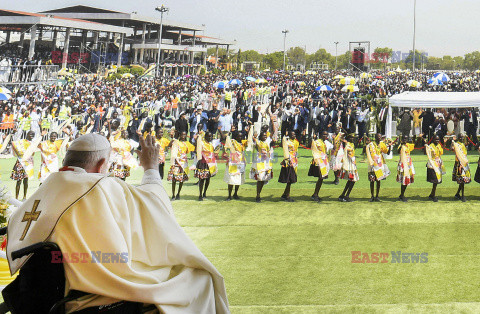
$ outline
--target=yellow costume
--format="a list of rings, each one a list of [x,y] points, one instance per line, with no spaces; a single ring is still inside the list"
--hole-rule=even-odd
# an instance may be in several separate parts
[[[389,150],[384,142],[380,142],[378,145],[376,142],[370,142],[366,148],[366,152],[369,164],[368,167],[368,175],[369,181],[377,181],[385,179],[390,175],[389,169],[385,162],[383,154],[387,154]]]
[[[245,181],[245,167],[246,165],[244,152],[247,144],[247,140],[243,140],[240,144],[237,140],[231,140],[228,135],[225,145],[225,149],[229,150],[229,156],[226,168],[225,169],[224,181],[230,185],[242,185]]]
[[[166,149],[170,144],[170,140],[169,140],[165,138],[160,138],[162,139],[156,139],[155,141],[156,143],[159,147],[159,163],[165,163],[165,159],[166,155],[165,151]]]
[[[196,151],[198,160],[195,171],[195,177],[200,179],[204,179],[212,177],[216,175],[217,171],[217,164],[215,154],[215,146],[201,137],[197,138],[197,146]]]
[[[14,154],[16,155],[17,159],[11,175],[11,179],[17,181],[27,178],[31,179],[34,174],[34,167],[33,154],[27,154],[30,156],[25,156],[27,149],[31,146],[31,142],[25,139],[21,139],[23,140],[13,141],[12,143]]]
[[[467,157],[467,150],[464,144],[459,142],[453,142],[453,147],[456,157],[453,171],[452,176],[452,180],[460,184],[463,183],[471,183],[471,176],[469,164]]]
[[[435,145],[434,143],[429,144],[431,145],[426,145],[425,147],[428,160],[427,161],[427,181],[433,183],[437,184],[442,182],[442,175],[446,173],[441,157],[443,154],[443,147],[439,144]]]
[[[359,180],[359,177],[356,165],[355,154],[355,148],[353,143],[349,142],[348,141],[345,145],[345,153],[343,157],[341,175],[340,173],[340,178],[355,182]]]
[[[320,177],[320,173],[322,178],[327,178],[330,168],[327,151],[328,152],[327,146],[322,139],[318,139],[313,141],[311,147],[313,157],[309,171],[308,176]]]
[[[42,161],[40,171],[38,176],[39,180],[43,183],[52,172],[57,172],[59,168],[58,163],[58,159],[57,152],[59,151],[63,141],[61,140],[57,140],[54,142],[48,140],[40,143],[41,157]]]
[[[123,179],[130,176],[130,169],[135,169],[138,165],[137,161],[131,153],[132,147],[129,141],[123,138],[119,138],[111,143],[112,147],[112,151],[114,152],[114,159],[111,168],[113,170],[114,176]]]
[[[397,182],[407,186],[414,182],[414,178],[415,172],[413,164],[410,153],[414,148],[414,144],[408,143],[401,146],[400,155],[400,159],[397,168]]]
[[[273,176],[272,163],[273,151],[267,143],[257,140],[254,146],[253,158],[252,167],[250,173],[250,178],[259,181],[264,181],[268,182]]]
[[[174,140],[172,147],[171,156],[171,166],[168,175],[167,180],[170,181],[174,180],[180,182],[184,182],[188,181],[188,159],[187,154],[194,151],[195,147],[191,143],[187,141]]]

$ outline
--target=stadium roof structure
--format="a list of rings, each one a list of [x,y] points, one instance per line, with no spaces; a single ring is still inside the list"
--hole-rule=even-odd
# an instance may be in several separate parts
[[[141,28],[144,23],[154,25],[160,25],[160,16],[158,18],[140,15],[135,12],[128,13],[103,9],[89,6],[79,5],[45,11],[41,13],[49,13],[68,18],[77,18],[107,24],[119,26],[134,27]],[[166,29],[179,29],[187,31],[204,31],[205,27],[191,24],[172,21],[164,19],[163,22],[163,27]]]
[[[155,62],[158,66],[162,66],[166,63],[185,64],[197,67],[201,65],[199,59],[203,60],[203,65],[206,66],[206,54],[208,46],[216,46],[218,52],[219,46],[225,46],[227,50],[237,43],[204,35],[205,27],[161,18],[159,13],[152,17],[141,15],[136,12],[124,12],[83,5],[75,5],[34,13],[0,9],[0,31],[6,32],[5,43],[11,43],[11,33],[20,33],[18,48],[21,54],[26,45],[24,41],[29,41],[28,58],[32,58],[36,55],[35,48],[41,42],[44,47],[51,42],[52,51],[63,46],[62,57],[62,66],[66,67],[71,61],[77,59],[68,57],[70,46],[80,54],[87,50],[92,51],[103,62],[113,62],[111,58],[116,58],[117,65],[128,62],[146,64]],[[129,51],[128,56],[122,56],[125,51]],[[60,32],[64,36],[57,36]]]
[[[86,20],[70,17],[64,17],[51,14],[34,13],[19,11],[0,9],[0,30],[19,30],[29,28],[34,25],[57,28],[71,28],[92,31],[97,31],[117,33],[121,33],[126,34],[131,30],[127,28],[114,25],[104,24]]]

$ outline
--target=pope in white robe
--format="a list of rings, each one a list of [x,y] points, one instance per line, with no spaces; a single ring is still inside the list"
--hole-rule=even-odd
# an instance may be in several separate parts
[[[10,217],[8,228],[7,254],[11,274],[16,273],[30,256],[12,260],[11,252],[38,242],[47,241],[58,243],[63,255],[66,280],[66,295],[71,288],[96,295],[83,300],[68,303],[66,309],[70,312],[92,306],[109,304],[124,300],[156,305],[160,313],[230,313],[223,278],[216,269],[188,237],[176,221],[169,198],[163,187],[157,168],[158,150],[150,136],[145,140],[141,139],[142,151],[138,155],[145,172],[141,185],[134,187],[118,179],[106,175],[110,145],[107,139],[97,134],[87,134],[76,139],[69,148],[64,160],[64,166],[58,173],[52,173],[33,195]]]

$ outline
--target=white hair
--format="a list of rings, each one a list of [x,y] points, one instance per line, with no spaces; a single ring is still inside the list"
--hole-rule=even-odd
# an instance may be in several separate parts
[[[63,161],[63,166],[68,166],[79,167],[84,169],[97,164],[101,159],[105,159],[107,164],[110,156],[111,147],[103,150],[90,152],[86,151],[81,151],[67,150],[65,157]]]

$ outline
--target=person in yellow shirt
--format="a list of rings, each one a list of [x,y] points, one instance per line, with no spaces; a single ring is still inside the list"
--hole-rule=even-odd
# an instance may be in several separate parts
[[[41,165],[40,170],[38,176],[40,183],[43,183],[51,173],[58,171],[59,167],[58,155],[57,154],[61,147],[64,140],[57,140],[58,136],[57,132],[51,132],[48,140],[41,142],[38,146],[41,152]]]
[[[406,203],[408,200],[405,196],[405,192],[408,185],[412,184],[414,181],[415,170],[413,164],[410,153],[414,148],[414,144],[408,142],[408,136],[402,136],[401,140],[401,144],[399,150],[400,157],[397,168],[397,182],[401,183],[401,193],[398,199]]]
[[[197,146],[196,150],[198,162],[197,163],[194,176],[199,179],[199,201],[203,201],[204,198],[206,198],[206,193],[208,189],[210,182],[210,178],[215,176],[218,170],[217,165],[215,154],[215,150],[216,146],[212,141],[213,137],[211,132],[207,131],[204,135],[198,134],[197,141]]]
[[[292,184],[297,182],[298,152],[299,143],[296,139],[295,131],[289,131],[289,138],[285,137],[282,140],[282,142],[284,157],[283,161],[281,163],[281,169],[279,178],[278,182],[282,183],[286,183],[285,189],[281,197],[282,200],[288,202],[293,202],[294,200],[290,197],[290,193],[291,185]]]
[[[188,181],[189,177],[188,176],[188,153],[192,152],[196,149],[191,143],[187,141],[187,133],[184,131],[179,134],[179,140],[173,140],[172,146],[171,157],[171,164],[170,169],[168,173],[167,180],[172,182],[172,200],[180,200],[180,193],[184,182]],[[177,194],[175,194],[176,182],[179,182],[179,188]]]
[[[343,157],[342,168],[340,175],[340,178],[348,180],[342,193],[339,197],[339,201],[344,202],[352,202],[349,196],[354,186],[355,182],[359,180],[359,177],[356,164],[355,153],[355,147],[353,143],[354,138],[354,134],[349,134],[346,140],[343,140],[345,153]]]
[[[438,135],[434,135],[431,145],[425,144],[425,149],[427,156],[427,181],[433,184],[431,193],[428,198],[434,202],[438,202],[438,198],[436,196],[436,191],[437,185],[442,182],[442,175],[446,173],[441,157],[443,154],[443,149],[440,143],[440,138]]]
[[[155,134],[156,139],[155,141],[159,148],[159,170],[160,176],[163,180],[164,176],[164,168],[166,157],[166,152],[171,146],[172,142],[163,136],[164,135],[164,131],[162,127],[158,126],[156,129]]]
[[[331,168],[334,173],[335,177],[334,184],[337,185],[339,184],[339,180],[340,174],[342,167],[342,163],[344,155],[344,133],[342,133],[340,128],[337,128],[337,133],[333,140],[333,148],[330,153],[331,153],[330,159],[331,167]]]
[[[456,194],[455,195],[455,199],[463,202],[467,201],[464,195],[464,185],[471,182],[471,177],[469,163],[467,157],[467,150],[464,144],[464,135],[460,133],[457,140],[454,135],[452,143],[452,149],[455,153],[456,157],[452,175],[452,180],[458,183],[459,186]]]
[[[390,171],[385,161],[383,154],[389,154],[391,149],[391,144],[387,145],[385,142],[381,141],[382,137],[380,133],[375,134],[375,141],[373,142],[366,136],[366,144],[367,142],[366,150],[367,158],[369,163],[368,168],[368,178],[370,182],[370,186],[371,196],[370,202],[380,201],[379,197],[379,193],[381,184],[381,180],[385,180],[390,174]],[[376,193],[374,197],[375,187],[375,181],[377,184]]]
[[[229,151],[227,164],[225,170],[224,180],[228,185],[228,198],[225,200],[229,201],[232,200],[232,195],[233,187],[235,187],[235,191],[233,195],[233,199],[239,200],[238,192],[239,186],[245,182],[245,170],[246,166],[245,155],[245,149],[247,145],[247,140],[242,140],[242,131],[236,131],[232,133],[233,139],[231,139],[228,135],[225,144],[225,149]]]
[[[421,134],[422,128],[422,123],[423,117],[422,119],[421,115],[423,112],[423,110],[419,108],[415,108],[412,112],[413,118],[413,133],[415,137],[419,136]],[[414,141],[415,143],[415,138]]]
[[[17,158],[17,160],[12,171],[10,178],[16,182],[16,199],[20,198],[19,197],[20,189],[22,181],[24,186],[24,195],[23,200],[27,199],[26,198],[28,187],[28,182],[29,178],[33,178],[34,172],[34,163],[33,156],[34,152],[29,152],[30,147],[35,134],[34,131],[28,131],[26,139],[17,140],[11,142],[14,154]]]
[[[318,177],[314,193],[311,197],[313,201],[321,201],[318,195],[324,179],[328,178],[328,174],[330,169],[330,166],[328,158],[328,151],[333,147],[332,144],[327,141],[328,137],[328,131],[322,131],[322,137],[313,141],[311,147],[313,158],[309,169],[308,176]],[[316,135],[313,136],[316,137]]]
[[[253,156],[252,167],[250,173],[250,178],[257,181],[257,192],[255,201],[259,204],[262,200],[260,195],[264,185],[270,181],[273,177],[272,160],[273,150],[271,146],[272,142],[267,141],[268,138],[266,132],[261,132],[258,139],[254,138],[252,139],[254,148],[253,152]],[[249,130],[249,139],[250,137],[250,133],[254,133]]]

